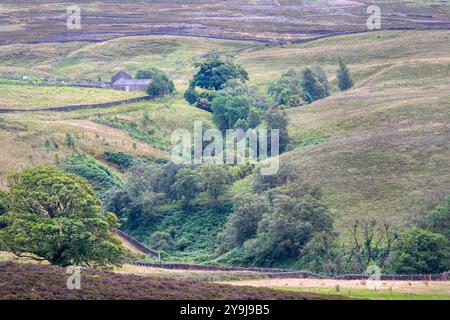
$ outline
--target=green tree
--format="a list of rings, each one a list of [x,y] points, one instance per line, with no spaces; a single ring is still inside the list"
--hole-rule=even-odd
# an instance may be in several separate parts
[[[324,232],[331,232],[333,220],[327,208],[318,200],[309,196],[305,196],[301,198],[297,198],[284,195],[279,195],[273,201],[273,210],[265,214],[259,224],[257,234],[255,238],[247,241],[244,246],[247,253],[257,265],[270,266],[299,258],[301,253],[301,248],[305,246],[317,233]]]
[[[330,95],[328,81],[325,74],[322,69],[317,67],[313,69],[308,68],[303,71],[302,88],[303,86],[303,98],[307,103],[311,103],[317,100],[322,99]]]
[[[277,107],[270,109],[266,112],[265,117],[265,123],[267,128],[271,130],[275,129],[279,129],[279,149],[280,153],[286,151],[289,143],[289,139],[288,126],[289,122],[286,111],[280,107]]]
[[[433,210],[430,211],[427,215],[427,219],[430,229],[434,232],[443,234],[446,238],[450,240],[450,197],[448,197],[443,204],[440,205]]]
[[[206,164],[198,167],[197,171],[199,176],[201,177],[201,189],[207,191],[213,201],[215,205],[219,205],[219,198],[225,191],[228,185],[231,181],[231,175],[228,171],[225,166],[222,166]]]
[[[341,273],[339,260],[340,256],[340,251],[336,244],[337,236],[336,232],[327,232],[329,231],[317,233],[302,249],[302,255],[300,259],[300,265],[308,270],[319,273],[326,274],[337,274]]]
[[[229,60],[226,60],[220,57],[214,57],[201,62],[196,63],[195,67],[199,69],[192,79],[191,84],[201,88],[219,90],[229,81],[233,79],[236,79],[242,82],[245,82],[249,80],[248,74],[243,67]]]
[[[240,96],[232,96],[220,94],[213,101],[211,105],[211,109],[213,113],[213,119],[215,123],[220,130],[224,131],[228,129],[233,129],[239,120],[246,120],[244,127],[248,125],[247,119],[252,108],[250,101],[246,97]],[[242,122],[240,126],[242,127]]]
[[[217,91],[222,89],[229,81],[236,80],[243,83],[249,80],[248,74],[243,67],[228,60],[218,57],[214,57],[204,61],[196,63],[195,67],[199,69],[197,73],[193,77],[190,82],[187,90],[184,95],[185,99],[191,104],[206,110],[210,111],[210,105],[216,95]]]
[[[392,265],[394,272],[404,274],[415,274],[413,273],[427,274],[438,273],[450,270],[450,245],[448,240],[442,235],[418,228],[412,228],[401,233],[398,241],[393,252],[394,258]]]
[[[246,241],[252,238],[256,235],[258,224],[264,214],[269,211],[269,203],[265,197],[253,194],[248,195],[244,195],[236,198],[234,202],[234,208],[227,222],[223,231],[219,234],[217,239],[218,247],[218,252],[222,254],[232,249],[242,245]]]
[[[10,202],[11,206],[9,212],[0,217],[0,223],[7,226],[0,230],[0,240],[7,249],[20,257],[26,256],[38,260],[46,260],[53,264],[64,266],[73,265],[82,265],[103,267],[113,264],[119,264],[123,251],[118,240],[114,236],[117,225],[109,225],[110,215],[106,217],[100,214],[101,206],[100,201],[96,198],[93,188],[83,179],[73,174],[68,174],[59,169],[52,167],[35,167],[12,175],[8,178]]]
[[[9,198],[8,193],[1,190],[0,191],[0,215],[2,215],[8,212],[9,210]]]
[[[293,107],[300,106],[304,104],[303,98],[302,79],[302,74],[295,70],[290,69],[287,73],[283,74],[280,79],[271,84],[268,89],[268,93],[272,98],[274,102],[278,105],[284,105],[289,107]]]
[[[177,198],[182,200],[182,204],[184,208],[189,209],[191,200],[195,198],[199,193],[203,191],[202,186],[202,178],[199,174],[197,170],[193,168],[186,167],[179,170],[176,175],[175,181],[171,187]]]
[[[137,71],[135,78],[138,79],[150,79],[153,81],[149,85],[147,89],[147,94],[152,97],[161,97],[175,92],[175,87],[174,83],[168,76],[164,71],[154,68],[143,70]]]
[[[158,250],[160,250],[169,251],[173,249],[174,245],[173,239],[172,238],[169,233],[162,231],[158,231],[154,233],[153,233],[151,237],[151,240],[153,244],[152,247],[153,247]]]
[[[354,83],[351,76],[350,71],[347,66],[341,58],[339,58],[339,69],[337,73],[338,85],[339,89],[343,91],[347,90],[353,87]]]

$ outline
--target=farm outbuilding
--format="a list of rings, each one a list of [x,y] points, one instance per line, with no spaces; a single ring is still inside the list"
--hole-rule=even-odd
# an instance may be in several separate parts
[[[141,91],[145,92],[152,81],[151,79],[133,79],[131,75],[123,71],[119,71],[112,76],[111,81],[111,85],[113,89],[125,91]]]

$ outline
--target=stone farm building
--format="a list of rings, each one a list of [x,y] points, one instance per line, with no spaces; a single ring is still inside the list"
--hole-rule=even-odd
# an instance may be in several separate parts
[[[133,79],[131,75],[123,71],[119,71],[112,76],[111,81],[111,85],[113,89],[127,91],[141,91],[145,92],[152,80],[150,79]]]

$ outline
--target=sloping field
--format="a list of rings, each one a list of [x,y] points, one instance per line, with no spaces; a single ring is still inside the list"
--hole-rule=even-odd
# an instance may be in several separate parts
[[[443,200],[449,193],[450,171],[449,167],[450,109],[450,31],[385,31],[323,39],[308,43],[274,47],[256,46],[250,42],[243,42],[155,36],[124,38],[101,43],[40,44],[32,45],[32,53],[40,56],[32,70],[62,76],[70,74],[96,79],[110,73],[104,67],[113,62],[113,69],[135,70],[142,67],[155,66],[163,67],[177,82],[178,89],[181,94],[193,72],[192,62],[210,53],[225,51],[232,56],[248,70],[251,78],[250,85],[264,92],[268,84],[290,68],[320,65],[327,73],[333,87],[333,96],[310,105],[289,110],[291,136],[295,149],[283,158],[292,163],[302,178],[321,187],[326,201],[337,215],[343,218],[355,215],[372,215],[380,217],[395,217],[402,225],[422,220],[425,211]],[[55,139],[62,145],[66,131],[78,132],[77,148],[99,158],[106,149],[123,150],[133,155],[156,154],[155,148],[166,147],[172,131],[176,128],[192,129],[193,120],[201,120],[210,125],[212,120],[208,113],[188,106],[180,97],[159,102],[147,102],[99,110],[87,110],[68,113],[48,113],[2,116],[1,128],[2,142],[15,148],[4,148],[0,177],[21,166],[49,162],[53,154],[42,150],[46,138]],[[28,51],[26,45],[2,46],[2,63],[0,67],[26,69],[33,59],[16,59]],[[336,88],[335,74],[339,55],[348,63],[356,83],[354,89],[340,94]]]
[[[423,220],[424,212],[443,200],[450,192],[449,140],[450,136],[450,40],[450,33],[446,31],[434,32],[411,32],[396,31],[361,35],[344,36],[321,40],[306,44],[289,46],[278,50],[273,48],[246,53],[237,59],[250,70],[254,84],[261,86],[291,67],[319,65],[328,73],[331,83],[335,86],[336,59],[340,56],[349,63],[356,82],[356,87],[345,93],[334,92],[333,96],[310,105],[289,110],[291,138],[296,149],[285,155],[283,160],[292,163],[300,178],[320,186],[323,190],[325,200],[340,219],[340,225],[345,223],[345,217],[370,215],[396,219],[398,223],[407,225]]]
[[[144,96],[146,93],[133,93],[109,89],[86,88],[70,87],[33,86],[25,85],[6,85],[0,84],[0,109],[15,109],[19,110],[28,109],[38,109],[59,107],[71,105],[96,104],[124,100]]]
[[[280,40],[299,41],[341,33],[366,31],[367,9],[373,3],[381,7],[384,28],[431,29],[450,28],[449,5],[446,1],[398,0],[381,1],[367,0],[329,0],[325,1],[309,0],[227,0],[223,1],[189,0],[183,1],[182,5],[176,0],[120,1],[116,0],[79,3],[82,29],[68,31],[66,24],[68,6],[73,3],[60,0],[45,3],[41,1],[8,1],[2,4],[0,31],[0,43],[64,41],[98,41],[126,36],[155,34],[172,35],[195,35],[199,37],[213,37],[225,39],[255,39],[259,41],[269,41]]]
[[[124,275],[106,272],[86,270],[82,272],[81,285],[81,290],[69,290],[66,286],[67,277],[66,270],[55,266],[28,264],[0,263],[0,300],[7,300],[11,299],[18,300],[38,299],[45,300],[117,300],[121,299],[134,300],[209,300],[213,299],[226,300],[300,300],[337,299],[331,296],[303,293],[299,294],[262,288],[237,287],[200,282],[172,280],[153,277],[145,277],[133,275]]]
[[[121,38],[99,43],[72,42],[66,43],[19,44],[2,46],[0,52],[0,71],[30,73],[39,76],[48,75],[77,78],[88,78],[94,80],[110,81],[111,75],[120,70],[126,70],[134,75],[138,69],[157,67],[167,72],[174,81],[177,87],[187,86],[190,76],[194,71],[193,63],[198,60],[211,54],[220,53],[234,54],[241,51],[255,47],[264,47],[264,45],[248,41],[230,41],[182,37],[162,36],[135,36],[133,37]]]
[[[0,187],[5,184],[5,177],[10,173],[21,168],[42,164],[56,164],[63,161],[66,155],[75,152],[87,153],[101,160],[106,151],[121,151],[136,157],[156,159],[167,158],[169,154],[160,147],[166,145],[170,139],[171,132],[178,128],[187,128],[192,130],[194,121],[198,120],[203,122],[206,126],[211,126],[211,115],[207,112],[189,106],[180,98],[168,98],[158,101],[148,101],[102,109],[83,110],[71,112],[42,112],[7,114],[0,115],[0,139],[2,143],[2,148],[0,154]],[[67,133],[71,135],[74,141],[74,147],[67,146],[65,142]]]

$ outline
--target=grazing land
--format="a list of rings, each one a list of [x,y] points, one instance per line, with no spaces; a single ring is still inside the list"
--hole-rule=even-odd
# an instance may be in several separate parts
[[[51,108],[76,105],[89,104],[96,104],[124,100],[143,96],[143,93],[132,93],[121,91],[105,89],[89,88],[57,87],[18,85],[0,85],[0,89],[2,93],[0,97],[0,109],[30,110],[37,109]]]
[[[449,4],[444,1],[412,1],[398,0],[384,1],[350,0],[306,1],[286,0],[237,0],[214,2],[203,0],[193,0],[183,1],[182,5],[177,0],[161,1],[148,0],[136,2],[115,0],[106,2],[84,3],[80,5],[83,16],[83,29],[67,31],[65,18],[67,7],[72,3],[68,1],[57,1],[43,5],[40,1],[3,1],[2,6],[2,21],[0,39],[0,44],[33,42],[80,41],[89,41],[93,42],[133,35],[194,35],[201,37],[228,39],[250,39],[262,42],[285,41],[303,41],[332,35],[366,31],[367,7],[373,4],[379,5],[384,15],[383,27],[387,29],[397,28],[408,29],[448,29],[450,25],[449,13]]]

